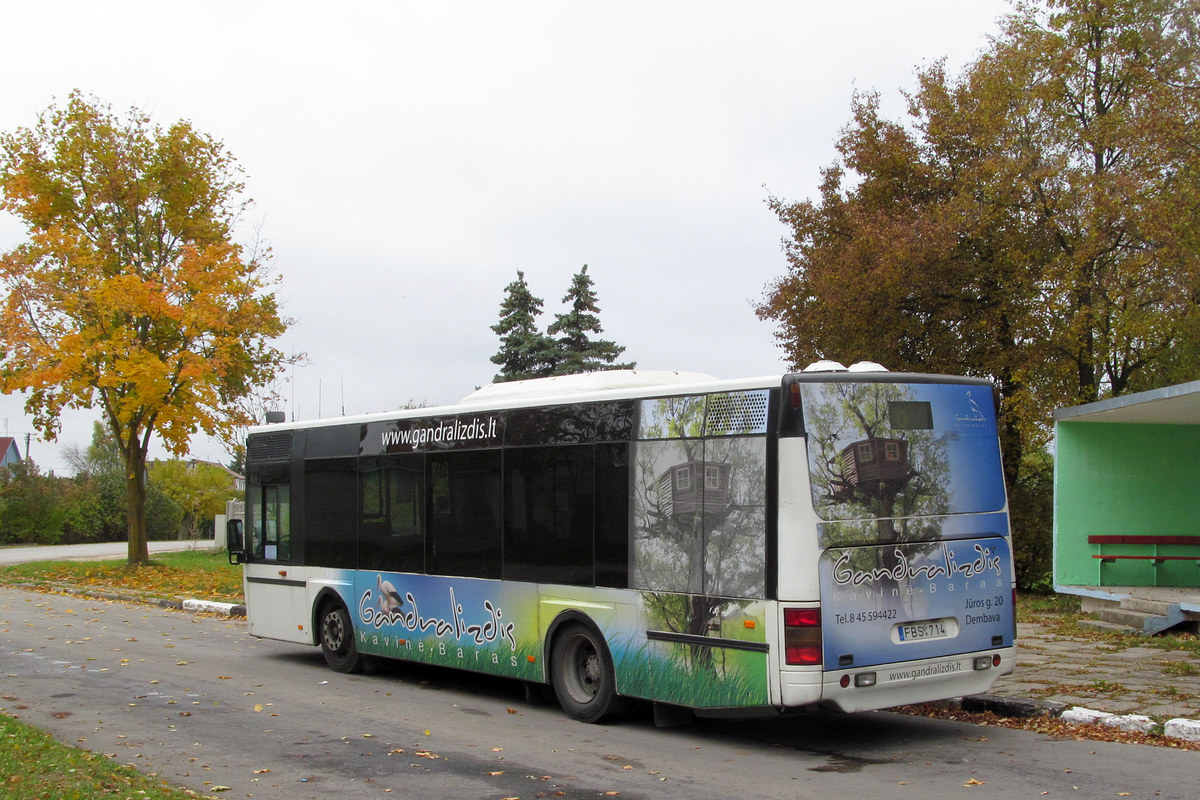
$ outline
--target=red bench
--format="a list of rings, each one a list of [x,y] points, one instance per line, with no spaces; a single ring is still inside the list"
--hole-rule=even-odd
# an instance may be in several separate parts
[[[1102,553],[1093,555],[1093,559],[1100,559],[1102,563],[1128,559],[1137,560],[1151,560],[1156,565],[1172,560],[1189,560],[1200,561],[1200,536],[1168,535],[1089,535],[1087,540],[1089,544],[1106,545],[1191,546],[1198,548],[1198,552],[1194,554],[1151,554],[1147,555]]]

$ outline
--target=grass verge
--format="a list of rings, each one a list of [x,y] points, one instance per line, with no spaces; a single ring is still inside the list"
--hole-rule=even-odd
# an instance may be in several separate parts
[[[11,565],[0,569],[0,583],[26,585],[49,590],[67,588],[135,595],[144,599],[169,599],[193,598],[223,602],[244,603],[241,566],[229,565],[225,551],[195,551],[157,554],[150,564],[132,568],[124,561],[48,561]]]
[[[104,756],[59,743],[43,732],[5,714],[0,714],[0,780],[0,800],[41,800],[48,797],[57,800],[93,800],[97,798],[123,798],[143,800],[192,800],[201,796],[187,790],[177,789],[128,767],[114,763]]]
[[[1044,622],[1046,617],[1064,617],[1077,618],[1080,613],[1080,598],[1076,596],[1063,594],[1020,594],[1017,599],[1016,609],[1019,622],[1028,622],[1033,621]]]

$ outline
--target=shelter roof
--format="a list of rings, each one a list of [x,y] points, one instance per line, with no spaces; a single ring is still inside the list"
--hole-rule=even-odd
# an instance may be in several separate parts
[[[1200,380],[1186,383],[1107,399],[1078,406],[1058,409],[1054,412],[1054,421],[1159,424],[1200,424]]]

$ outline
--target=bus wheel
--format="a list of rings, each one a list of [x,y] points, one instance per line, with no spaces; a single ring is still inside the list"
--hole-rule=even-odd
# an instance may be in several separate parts
[[[338,672],[347,673],[361,672],[363,668],[363,658],[357,651],[354,641],[354,632],[350,617],[344,606],[340,603],[332,602],[325,605],[320,616],[320,637],[322,652],[329,667]]]
[[[594,723],[620,715],[626,707],[625,700],[616,695],[614,670],[611,657],[602,638],[583,624],[569,623],[559,632],[554,641],[552,652],[551,675],[553,687],[559,703],[569,716],[579,721]]]

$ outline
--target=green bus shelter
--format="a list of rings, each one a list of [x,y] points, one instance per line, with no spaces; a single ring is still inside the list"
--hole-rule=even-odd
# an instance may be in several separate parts
[[[1053,573],[1057,591],[1088,595],[1087,587],[1121,587],[1121,594],[1134,594],[1137,587],[1177,587],[1200,589],[1200,381],[1196,381],[1055,411],[1054,538]]]

